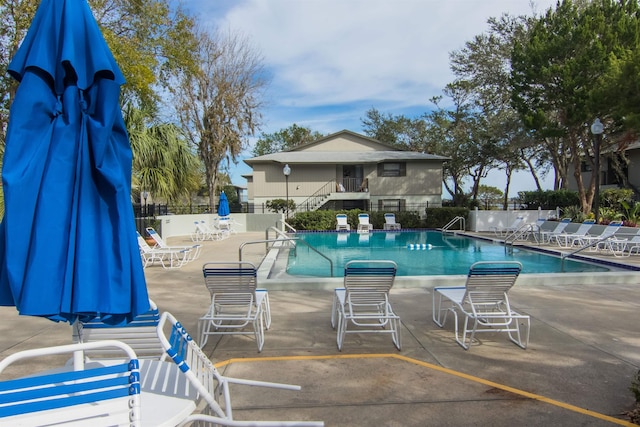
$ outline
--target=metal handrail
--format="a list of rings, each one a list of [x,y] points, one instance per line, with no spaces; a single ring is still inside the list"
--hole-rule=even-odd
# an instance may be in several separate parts
[[[314,207],[336,190],[336,180],[331,180],[326,183],[318,190],[297,206],[305,206],[307,211],[312,211],[309,207],[311,204],[313,208]]]
[[[252,241],[243,242],[239,247],[239,261],[242,261],[242,254],[243,248],[247,245],[252,244],[265,243],[268,251],[269,247],[269,243],[281,243],[285,241],[293,242],[295,244],[300,241],[310,249],[328,261],[330,265],[330,273],[333,278],[333,264],[332,260],[325,255],[314,247],[304,240],[297,237],[291,237],[285,234],[280,230],[274,227],[271,227],[266,231],[273,230],[277,232],[275,233],[280,235],[280,237],[276,239],[267,239]]]
[[[514,242],[519,239],[523,236],[528,233],[533,233],[535,230],[535,224],[525,224],[520,227],[506,236],[505,235],[504,243],[505,245],[509,244],[513,245]]]
[[[450,231],[449,229],[458,222],[460,223],[462,228],[458,231],[462,231],[466,230],[466,221],[464,217],[460,216],[456,216],[444,226],[441,230],[444,232]]]
[[[280,219],[276,221],[276,226],[281,224],[283,229],[286,231],[288,228],[289,232],[297,233],[297,230],[285,221],[281,219]]]

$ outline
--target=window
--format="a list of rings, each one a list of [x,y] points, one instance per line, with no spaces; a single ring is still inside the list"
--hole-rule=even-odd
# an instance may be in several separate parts
[[[378,177],[397,177],[406,175],[406,164],[402,162],[387,162],[378,164]]]

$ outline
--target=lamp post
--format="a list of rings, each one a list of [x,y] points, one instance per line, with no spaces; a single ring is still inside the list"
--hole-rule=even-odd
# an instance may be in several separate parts
[[[147,191],[143,191],[142,195],[144,200],[144,209],[143,218],[144,216],[143,223],[143,228],[145,228],[146,230],[147,216],[148,211],[147,208],[147,199],[149,194]]]
[[[291,173],[291,169],[287,163],[283,168],[283,173],[285,177],[286,185],[286,218],[288,221],[289,201],[288,182],[289,176]]]
[[[599,201],[600,179],[600,147],[604,128],[599,118],[596,118],[591,126],[591,131],[594,136],[594,163],[595,183],[595,187],[593,205],[596,224],[599,223]]]

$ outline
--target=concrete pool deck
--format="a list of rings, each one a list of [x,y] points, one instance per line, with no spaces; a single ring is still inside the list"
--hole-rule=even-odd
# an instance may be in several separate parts
[[[263,352],[258,354],[254,340],[246,336],[211,337],[204,350],[226,375],[302,385],[301,392],[276,391],[245,387],[232,389],[236,419],[324,420],[327,426],[515,425],[630,425],[623,413],[634,408],[634,398],[629,388],[640,366],[640,273],[624,273],[624,281],[616,279],[616,273],[560,284],[554,279],[517,283],[509,295],[514,307],[532,317],[530,345],[525,351],[512,344],[504,334],[485,334],[466,352],[455,341],[451,323],[442,330],[431,321],[431,285],[396,287],[392,292],[392,302],[403,323],[403,350],[398,352],[387,335],[347,335],[342,353],[336,349],[335,334],[329,322],[333,282],[316,288],[305,286],[301,289],[269,287],[273,324],[267,333]],[[264,239],[264,233],[242,233],[223,241],[206,242],[200,259],[177,270],[165,270],[156,265],[145,269],[150,295],[162,311],[170,311],[194,334],[197,329],[197,319],[208,308],[209,294],[202,282],[201,265],[208,261],[238,260],[238,247],[244,242]],[[0,358],[28,348],[70,343],[70,326],[17,315],[13,307],[0,307]],[[264,245],[250,245],[243,252],[243,259],[258,262],[264,257]],[[169,244],[186,244],[189,239],[171,238]],[[621,261],[638,263],[640,256]],[[49,359],[49,367],[61,362]]]

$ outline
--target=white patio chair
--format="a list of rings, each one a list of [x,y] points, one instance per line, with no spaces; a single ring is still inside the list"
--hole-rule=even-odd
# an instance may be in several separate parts
[[[636,234],[631,237],[631,239],[624,237],[613,236],[603,241],[598,243],[597,248],[599,250],[604,250],[609,251],[616,257],[629,257],[633,251],[634,252],[639,253],[640,249],[640,228]]]
[[[434,288],[434,295],[432,300],[433,320],[439,327],[444,327],[448,313],[453,313],[455,322],[455,338],[457,343],[467,351],[477,332],[507,332],[510,340],[523,349],[527,347],[529,339],[530,319],[528,315],[523,315],[516,312],[511,308],[508,297],[508,292],[513,286],[522,269],[522,265],[516,261],[481,261],[473,264],[470,269],[464,286]],[[462,331],[459,330],[459,317],[462,317]],[[525,330],[521,332],[521,321]]]
[[[261,352],[264,344],[264,329],[270,328],[271,320],[268,292],[264,289],[257,289],[257,269],[251,262],[210,262],[204,264],[202,268],[205,284],[211,295],[211,303],[207,311],[199,320],[199,340],[202,347],[206,345],[209,335],[242,334],[253,334],[256,340],[258,351]],[[248,326],[252,327],[253,331],[247,331]]]
[[[222,240],[230,236],[230,232],[227,230],[221,230],[215,227],[211,227],[207,225],[205,221],[194,221],[195,231],[192,235],[192,241],[217,240]]]
[[[150,299],[150,310],[135,317],[131,322],[112,325],[104,322],[99,318],[86,322],[76,321],[72,326],[72,339],[74,343],[84,343],[108,340],[116,340],[124,343],[132,348],[140,359],[147,358],[160,360],[164,354],[163,347],[158,339],[156,330],[160,316],[157,305]],[[111,358],[122,352],[118,349],[110,348],[101,348],[100,350],[88,351],[84,353],[86,359],[92,358]]]
[[[227,377],[220,374],[213,364],[184,328],[170,312],[164,312],[161,317],[157,329],[158,337],[165,351],[174,362],[179,366],[180,370],[188,379],[190,384],[198,391],[199,399],[207,403],[203,414],[189,416],[181,425],[186,425],[194,421],[202,421],[215,425],[246,426],[322,426],[323,422],[251,421],[244,422],[233,420],[233,413],[231,400],[230,385],[234,384],[292,390],[301,390],[300,386]],[[222,396],[224,408],[217,401],[218,396]]]
[[[336,231],[347,230],[348,232],[351,228],[349,223],[347,222],[348,218],[346,214],[337,214],[336,217],[337,224],[336,227]]]
[[[569,248],[580,241],[581,238],[585,236],[595,223],[595,220],[591,219],[582,222],[578,229],[573,233],[562,233],[551,235],[549,243],[551,243],[555,240],[560,247]]]
[[[337,342],[338,350],[342,349],[345,333],[384,333],[391,334],[394,345],[401,351],[401,319],[394,312],[390,302],[389,292],[394,283],[397,267],[394,261],[380,260],[365,261],[354,260],[349,262],[345,265],[344,276],[344,287],[335,289],[334,293],[331,316],[331,323],[333,328],[337,328]]]
[[[156,231],[153,227],[147,227],[146,231],[149,235],[156,243],[154,249],[170,249],[185,250],[189,250],[189,261],[192,261],[196,259],[200,256],[202,245],[199,244],[187,246],[174,246],[168,245]]]
[[[503,237],[508,234],[516,232],[524,223],[524,216],[518,216],[513,222],[512,224],[506,227],[494,226],[489,227],[489,231],[493,231],[495,235],[499,237]]]
[[[544,244],[549,243],[552,236],[556,235],[561,234],[564,230],[571,222],[571,218],[564,218],[559,222],[558,222],[553,230],[540,230],[538,234],[539,236],[539,242]]]
[[[357,228],[357,232],[360,233],[369,233],[372,229],[373,231],[373,227],[369,220],[369,215],[367,214],[359,214],[358,216],[358,220],[359,222]]]
[[[613,236],[616,232],[620,230],[622,226],[622,221],[612,221],[603,230],[600,235],[591,235],[587,234],[579,239],[577,242],[580,246],[590,246],[596,244],[591,249],[594,251],[598,250],[598,245],[595,243],[601,243],[607,239]]]
[[[180,268],[188,262],[190,257],[190,249],[155,249],[150,247],[139,233],[137,233],[137,238],[142,262],[144,268],[157,262],[161,264],[163,268],[167,269]]]
[[[235,221],[232,217],[228,216],[224,217],[218,217],[216,220],[215,227],[220,230],[224,232],[226,231],[230,234],[236,234],[238,233],[236,225],[241,225]]]
[[[134,351],[126,344],[116,341],[101,341],[27,350],[12,354],[0,362],[0,373],[14,363],[41,357],[45,361],[54,355],[72,355],[77,352],[100,350],[106,348],[118,351],[123,362],[107,368],[101,366],[69,368],[56,371],[36,372],[25,370],[29,377],[0,381],[0,426],[82,425],[95,426],[141,426],[141,411],[139,362]]]
[[[384,227],[383,225],[384,230],[400,230],[401,228],[401,224],[396,222],[395,214],[391,213],[385,213],[384,216],[385,222]]]

